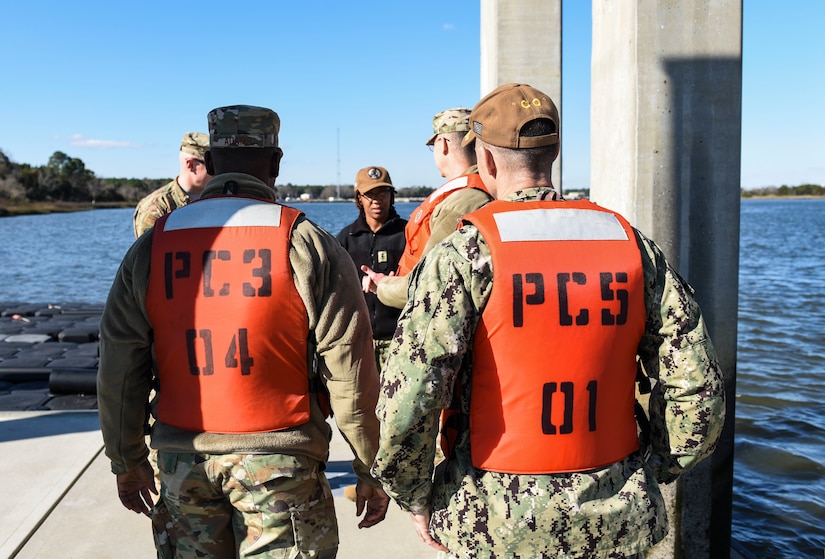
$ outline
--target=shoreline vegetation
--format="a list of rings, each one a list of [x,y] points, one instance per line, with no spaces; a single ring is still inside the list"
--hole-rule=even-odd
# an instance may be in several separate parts
[[[789,194],[787,195],[743,195],[739,197],[742,199],[767,200],[776,199],[792,199],[805,200],[818,199],[825,198],[825,194],[819,195],[797,195]]]
[[[35,166],[13,162],[0,148],[0,217],[7,216],[69,212],[97,209],[134,207],[142,198],[173,180],[169,178],[150,179],[120,178],[101,178],[85,167],[84,162],[59,151],[55,152],[44,166]],[[352,200],[354,196],[354,185],[294,185],[290,183],[276,185],[278,195],[286,201],[305,201]],[[432,192],[432,188],[420,186],[397,188],[396,199],[422,199]]]
[[[45,166],[34,166],[13,162],[0,148],[0,217],[134,207],[146,195],[168,183],[173,179],[100,178],[87,168],[82,160],[71,157],[61,151],[54,152]],[[354,197],[354,185],[294,185],[275,185],[278,195],[285,203],[298,202],[351,201]],[[825,186],[808,184],[791,187],[786,185],[739,190],[742,199],[797,198],[825,198]],[[397,187],[396,200],[421,200],[433,192],[434,188],[421,186]],[[571,189],[565,192],[567,198],[589,197],[590,189]]]
[[[53,201],[11,201],[0,198],[0,218],[27,215],[36,215],[108,209],[134,208],[137,202],[133,201],[105,202],[87,201],[83,202]],[[759,200],[786,199],[808,200],[825,198],[825,194],[811,194],[805,195],[787,194],[783,195],[773,194],[753,194],[747,195],[743,194],[740,199]],[[319,203],[338,202],[348,202],[352,199],[338,198],[333,200],[323,199],[308,199],[292,198],[288,200],[282,199],[278,201],[288,203],[298,202],[302,203],[313,202]],[[421,201],[422,197],[409,198],[409,201]]]
[[[98,209],[108,209],[133,207],[136,205],[131,202],[105,202],[101,203],[89,202],[42,201],[18,201],[12,202],[0,199],[0,217],[8,217],[26,215],[34,215],[83,211]]]

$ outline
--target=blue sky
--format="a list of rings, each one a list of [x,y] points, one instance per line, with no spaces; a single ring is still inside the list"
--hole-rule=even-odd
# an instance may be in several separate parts
[[[0,148],[15,162],[43,166],[55,150],[83,160],[87,168],[102,177],[168,177],[176,175],[178,142],[185,131],[206,129],[206,112],[217,106],[242,103],[272,107],[282,117],[281,144],[285,152],[279,184],[351,184],[359,167],[376,164],[388,167],[396,186],[438,186],[442,181],[424,144],[431,132],[432,114],[452,106],[472,106],[479,99],[479,0],[358,1],[177,2],[148,0],[138,3],[92,1],[12,0],[3,4],[0,33],[5,45],[0,86]],[[825,94],[825,3],[821,0],[744,0],[742,185],[746,188],[784,184],[825,183],[825,110],[821,107]],[[590,1],[563,0],[563,188],[567,190],[589,186],[589,111]]]

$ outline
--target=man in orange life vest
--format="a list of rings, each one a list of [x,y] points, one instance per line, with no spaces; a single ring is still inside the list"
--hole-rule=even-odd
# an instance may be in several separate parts
[[[335,239],[294,209],[276,204],[274,186],[283,152],[278,146],[279,117],[270,109],[241,105],[214,109],[208,113],[210,148],[204,158],[212,178],[200,199],[160,218],[128,251],[115,278],[101,319],[98,397],[102,434],[123,506],[133,511],[149,515],[155,486],[142,430],[152,380],[146,371],[157,371],[158,389],[150,442],[158,452],[160,500],[171,518],[172,551],[157,544],[160,556],[232,558],[237,557],[335,557],[338,537],[332,493],[323,472],[329,451],[328,405],[356,457],[352,465],[358,477],[356,511],[366,512],[358,527],[369,527],[384,519],[389,499],[369,472],[378,440],[378,424],[374,414],[378,385],[369,317],[353,260]]]
[[[551,184],[552,164],[559,151],[559,115],[550,97],[526,84],[504,84],[474,106],[467,142],[475,138],[480,176],[496,200],[465,217],[463,226],[427,253],[409,277],[411,299],[403,311],[381,380],[382,388],[377,411],[383,428],[373,470],[390,494],[410,514],[419,537],[447,557],[614,558],[637,557],[664,537],[669,529],[659,483],[671,482],[712,453],[725,421],[723,383],[716,355],[691,289],[668,264],[659,248],[619,215],[587,201],[561,201]],[[634,413],[637,360],[656,385],[650,395],[650,441],[640,445]],[[432,472],[441,410],[447,410],[443,430],[446,459]]]
[[[424,254],[454,230],[462,216],[481,207],[491,199],[477,173],[475,153],[472,145],[461,145],[467,132],[470,110],[465,108],[454,108],[437,113],[433,119],[433,134],[426,143],[432,150],[434,161],[442,176],[450,180],[430,194],[420,206],[413,211],[405,229],[406,245],[396,273],[388,275],[374,271],[367,266],[361,266],[361,270],[371,279],[365,286],[365,291],[373,291],[383,304],[400,309],[407,301],[407,284],[406,277]]]

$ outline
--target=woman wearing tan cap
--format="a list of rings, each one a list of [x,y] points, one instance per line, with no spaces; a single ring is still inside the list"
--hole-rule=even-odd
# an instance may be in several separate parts
[[[359,270],[359,276],[364,280],[364,272],[360,271],[360,266],[365,265],[378,272],[389,275],[395,271],[405,246],[405,237],[404,232],[407,221],[398,215],[393,205],[395,191],[389,173],[385,168],[376,166],[362,168],[358,173],[355,182],[355,203],[359,210],[358,218],[339,232],[336,238],[350,254]],[[385,360],[389,343],[395,329],[400,310],[385,305],[379,301],[375,293],[367,292],[365,296],[371,317],[377,366],[380,370]]]

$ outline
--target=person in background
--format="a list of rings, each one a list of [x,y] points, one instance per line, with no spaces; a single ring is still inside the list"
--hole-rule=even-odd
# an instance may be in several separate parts
[[[435,163],[442,177],[447,178],[447,182],[430,194],[421,205],[412,212],[405,231],[406,245],[396,274],[391,276],[362,265],[361,269],[369,279],[363,289],[377,294],[379,300],[386,305],[401,309],[407,301],[407,276],[423,255],[455,229],[461,217],[485,204],[491,199],[477,173],[475,153],[472,145],[462,145],[462,141],[469,129],[468,118],[471,110],[464,108],[453,108],[437,113],[433,119],[433,133],[426,143],[432,150]]]
[[[588,201],[563,201],[552,187],[552,164],[559,152],[559,116],[553,101],[543,92],[524,84],[505,84],[481,99],[471,112],[468,142],[474,139],[480,177],[496,200],[464,217],[463,226],[430,251],[410,275],[410,303],[404,308],[384,372],[377,411],[382,425],[380,445],[372,471],[402,508],[410,512],[417,534],[444,557],[636,558],[667,535],[668,523],[659,483],[671,483],[712,453],[723,428],[725,406],[721,369],[692,289],[667,262],[661,250],[620,215]],[[649,401],[649,442],[640,443],[634,411],[638,366],[654,384]],[[446,458],[434,472],[433,461],[440,416]]]
[[[138,237],[154,225],[155,221],[161,216],[198,199],[206,184],[212,177],[207,171],[204,161],[204,154],[209,148],[209,135],[199,132],[187,132],[182,139],[179,156],[180,170],[178,176],[171,182],[149,194],[138,202],[133,216],[135,237]]]
[[[116,275],[101,318],[97,394],[104,445],[124,508],[150,515],[155,484],[143,433],[144,413],[154,381],[146,371],[156,371],[158,387],[150,443],[158,452],[160,500],[168,515],[172,538],[157,550],[161,556],[226,558],[269,557],[332,558],[337,554],[338,532],[332,493],[324,472],[331,437],[330,410],[354,454],[353,469],[358,477],[356,511],[364,528],[384,520],[389,498],[369,472],[378,441],[378,423],[374,413],[378,384],[368,313],[353,261],[336,240],[297,210],[276,203],[274,186],[283,153],[278,146],[279,116],[268,108],[239,105],[214,109],[207,114],[211,144],[204,161],[212,178],[199,200],[161,217],[128,251]]]
[[[365,267],[382,274],[393,275],[403,252],[405,243],[404,229],[407,222],[398,215],[394,207],[394,189],[388,172],[384,167],[372,166],[361,169],[357,174],[354,187],[356,208],[360,211],[358,218],[339,232],[336,238],[352,257],[355,264],[359,269]],[[364,294],[370,314],[376,363],[380,374],[387,356],[390,341],[395,329],[400,309],[388,306],[379,301],[375,293],[365,287]],[[356,486],[350,485],[344,488],[344,495],[351,500],[356,500]],[[370,280],[363,271],[359,273],[364,286]]]
[[[359,170],[355,179],[355,204],[359,212],[357,219],[342,229],[336,238],[352,257],[356,267],[366,266],[378,273],[389,275],[394,273],[405,246],[404,230],[407,221],[399,216],[394,207],[395,191],[388,170],[379,166],[370,166]],[[370,314],[377,366],[380,373],[384,363],[391,338],[395,331],[400,309],[389,307],[379,301],[375,294],[367,290],[364,294]],[[361,271],[362,283],[366,275]]]

